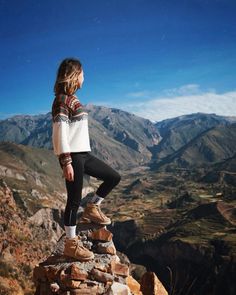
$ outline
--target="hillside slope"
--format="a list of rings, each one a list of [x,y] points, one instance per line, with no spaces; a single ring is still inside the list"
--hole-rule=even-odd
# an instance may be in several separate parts
[[[236,117],[225,117],[212,114],[195,113],[195,114],[181,116],[171,119],[164,120],[155,124],[162,138],[162,140],[158,146],[153,147],[153,159],[160,160],[177,151],[202,133],[210,129],[219,125],[226,125],[236,121]]]
[[[147,163],[151,158],[152,154],[149,150],[160,142],[160,136],[154,124],[148,120],[118,109],[102,107],[90,104],[84,106],[89,114],[89,124],[91,148],[95,155],[104,160],[118,169],[126,169]],[[52,149],[52,129],[51,112],[46,114],[33,116],[27,115],[19,115],[0,121],[0,135],[1,141],[8,141],[43,148]]]
[[[152,163],[151,167],[153,170],[161,168],[161,169],[184,168],[193,168],[208,167],[214,164],[222,161],[232,157],[235,153],[236,137],[236,124],[224,125],[219,125],[203,132],[199,135],[195,137],[189,142],[178,150],[160,161]]]

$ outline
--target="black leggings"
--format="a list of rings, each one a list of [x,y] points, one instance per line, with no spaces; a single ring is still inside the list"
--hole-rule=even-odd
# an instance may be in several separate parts
[[[119,183],[121,178],[120,174],[104,162],[99,159],[93,155],[89,152],[75,152],[71,153],[72,161],[72,165],[74,172],[74,181],[68,181],[66,178],[65,180],[67,192],[67,203],[65,208],[64,219],[64,225],[68,226],[72,226],[76,225],[76,219],[77,213],[81,200],[82,196],[83,178],[84,173],[97,178],[103,180],[103,182],[98,188],[96,192],[97,195],[103,198]]]

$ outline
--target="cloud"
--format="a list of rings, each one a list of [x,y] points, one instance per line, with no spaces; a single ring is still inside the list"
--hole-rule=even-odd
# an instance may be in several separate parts
[[[150,92],[148,91],[139,91],[135,92],[131,92],[126,94],[127,97],[146,97],[150,95]]]
[[[164,94],[168,96],[175,96],[179,95],[180,96],[191,95],[198,94],[202,93],[202,92],[199,85],[197,84],[186,84],[188,85],[184,85],[178,88],[167,89],[163,91],[163,95]]]
[[[188,84],[177,88],[167,89],[155,95],[154,91],[142,90],[144,91],[131,92],[124,95],[125,101],[117,103],[113,101],[96,101],[96,105],[102,105],[111,108],[117,108],[132,113],[141,117],[146,118],[154,122],[183,115],[200,112],[205,113],[214,113],[218,115],[229,116],[236,116],[236,90],[223,93],[218,93],[213,89],[202,90],[198,84]],[[19,115],[19,113],[6,114],[0,112],[0,120],[2,120],[15,115]],[[48,111],[43,111],[41,111],[36,114],[48,113]]]
[[[160,121],[169,118],[198,112],[207,113],[214,113],[225,116],[236,116],[235,110],[236,108],[236,91],[227,92],[219,94],[213,89],[202,91],[198,84],[189,84],[177,88],[164,90],[161,97],[156,96],[150,99],[145,99],[145,96],[137,96],[137,101],[128,101],[124,103],[120,103],[116,107],[150,120],[153,121]]]

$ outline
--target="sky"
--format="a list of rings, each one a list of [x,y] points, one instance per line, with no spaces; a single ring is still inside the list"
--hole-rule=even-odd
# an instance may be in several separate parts
[[[0,0],[0,34],[1,38],[0,55],[0,75],[1,99],[0,118],[2,120],[17,114],[40,114],[50,112],[54,97],[53,88],[59,63],[66,57],[74,57],[79,59],[83,66],[85,80],[83,86],[76,93],[82,104],[92,104],[118,108],[148,119],[154,122],[185,114],[200,112],[231,116],[236,115],[236,0],[85,0]]]

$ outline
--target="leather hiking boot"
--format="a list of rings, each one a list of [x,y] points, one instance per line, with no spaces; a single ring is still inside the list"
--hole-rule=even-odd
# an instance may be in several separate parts
[[[72,257],[77,259],[81,261],[86,261],[94,258],[94,254],[86,248],[83,246],[82,242],[77,235],[75,238],[66,238],[65,240],[64,251],[64,255]]]
[[[88,202],[85,208],[81,218],[80,221],[82,223],[90,223],[92,222],[97,224],[104,225],[111,224],[111,219],[106,216],[101,210],[100,206],[90,202]]]

